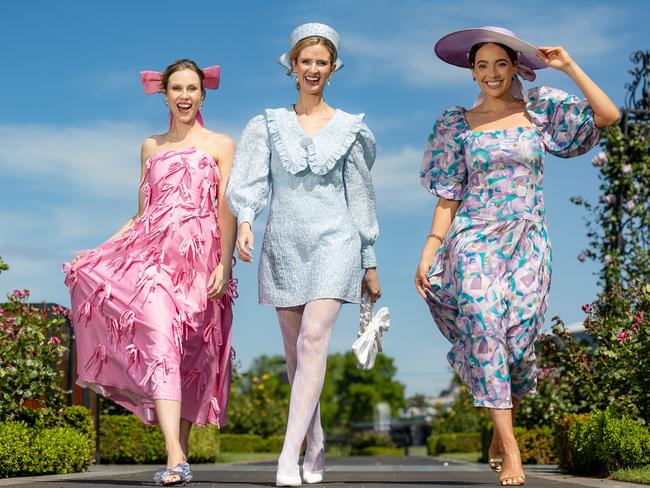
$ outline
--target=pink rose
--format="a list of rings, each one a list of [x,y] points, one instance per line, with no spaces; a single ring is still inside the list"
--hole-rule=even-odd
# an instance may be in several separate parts
[[[6,323],[9,324],[13,324],[15,322],[15,318],[13,317],[7,317],[5,320]]]
[[[586,255],[584,251],[580,253],[577,258],[580,262],[584,262],[586,258]]]
[[[604,152],[600,152],[596,154],[592,160],[592,165],[595,167],[600,167],[606,164],[607,162],[607,157],[605,153]]]
[[[620,342],[624,341],[629,337],[629,333],[625,330],[623,330],[616,336],[616,340]]]
[[[641,324],[644,318],[644,313],[643,311],[639,311],[636,315],[634,321],[635,319],[636,324]]]
[[[0,317],[4,315],[5,312],[4,311],[1,307],[0,309]]]
[[[57,344],[58,344],[62,341],[56,336],[52,336],[50,339],[50,343]]]
[[[616,203],[617,199],[615,195],[611,194],[606,194],[608,195],[602,195],[600,198],[601,202],[608,204],[612,204]]]
[[[622,165],[621,169],[623,173],[628,174],[632,171],[632,165],[630,164],[626,164]]]
[[[591,311],[591,308],[589,304],[583,304],[582,307],[583,312],[588,313]]]

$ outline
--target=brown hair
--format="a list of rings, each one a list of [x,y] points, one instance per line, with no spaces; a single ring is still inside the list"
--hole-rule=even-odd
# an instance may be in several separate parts
[[[162,74],[160,84],[163,90],[166,92],[170,76],[176,72],[185,69],[189,69],[195,72],[200,78],[202,95],[204,98],[206,93],[203,84],[205,77],[203,72],[194,61],[187,59],[181,59],[168,66]]]
[[[336,48],[330,40],[320,36],[309,36],[297,42],[292,48],[289,54],[289,56],[292,66],[287,73],[289,77],[293,71],[293,66],[297,61],[299,55],[302,50],[308,47],[316,45],[322,45],[330,52],[330,60],[333,70],[337,59],[337,53]]]

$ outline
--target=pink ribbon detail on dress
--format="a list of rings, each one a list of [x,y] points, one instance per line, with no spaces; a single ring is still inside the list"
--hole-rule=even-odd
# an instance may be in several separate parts
[[[154,71],[140,71],[140,77],[146,95],[158,93],[162,93],[161,79],[162,73]],[[204,74],[203,87],[205,89],[217,90],[220,82],[220,66],[216,65],[208,67],[202,69]],[[197,114],[197,120],[201,126],[205,126],[203,120],[200,110]],[[172,125],[172,116],[170,111],[170,130]]]
[[[84,366],[84,371],[88,371],[94,364],[96,368],[95,378],[99,375],[101,371],[103,366],[107,360],[107,356],[106,349],[105,345],[100,345],[95,348],[93,353],[89,359]]]

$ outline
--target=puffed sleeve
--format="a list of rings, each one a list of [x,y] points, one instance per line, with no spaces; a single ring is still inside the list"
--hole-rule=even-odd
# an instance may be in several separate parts
[[[346,199],[349,210],[360,236],[361,244],[361,265],[364,269],[376,267],[377,263],[374,249],[374,245],[379,233],[376,211],[375,193],[370,171],[374,163],[376,154],[376,147],[373,134],[363,122],[356,138],[348,154],[343,170],[343,175]]]
[[[435,123],[427,142],[422,162],[420,174],[421,183],[425,188],[436,196],[451,200],[462,200],[465,192],[467,173],[461,140],[468,131],[462,107],[452,107],[444,112]]]
[[[240,138],[226,192],[226,199],[233,214],[237,217],[238,225],[247,221],[251,226],[256,217],[262,210],[266,206],[270,187],[270,149],[266,124],[264,116],[260,115],[250,120],[246,126]]]
[[[600,138],[600,131],[595,123],[593,110],[585,99],[581,99],[557,89],[542,86],[529,90],[526,97],[527,102],[526,109],[530,115],[534,124],[542,136],[545,147],[548,152],[558,157],[567,158],[579,155],[588,151],[596,145]]]

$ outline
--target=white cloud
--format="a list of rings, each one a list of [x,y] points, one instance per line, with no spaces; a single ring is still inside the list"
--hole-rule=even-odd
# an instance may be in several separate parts
[[[551,13],[545,4],[527,4],[523,6],[519,3],[486,4],[470,1],[458,1],[450,3],[401,1],[397,5],[393,2],[360,2],[356,6],[372,28],[360,29],[356,21],[351,26],[341,21],[342,47],[342,58],[359,58],[346,64],[358,82],[364,83],[388,80],[415,87],[429,86],[435,83],[448,85],[469,80],[468,72],[438,61],[433,52],[433,43],[444,34],[457,29],[489,24],[506,26],[533,44],[544,45],[562,45],[579,61],[588,63],[612,52],[625,41],[624,27],[628,13],[625,9],[602,5],[586,9],[576,5],[554,6]],[[380,11],[384,15],[373,17],[372,11]]]
[[[431,204],[431,197],[420,184],[419,177],[420,164],[423,154],[423,149],[417,149],[411,146],[407,146],[396,150],[385,152],[380,151],[372,172],[380,212],[384,209],[388,211],[399,213],[411,211],[415,208]]]
[[[63,186],[73,192],[113,199],[121,199],[132,194],[137,185],[140,171],[140,146],[144,138],[152,132],[151,127],[140,123],[97,122],[84,127],[60,127],[53,125],[0,125],[0,146],[4,149],[0,154],[0,170],[6,175],[32,182],[37,179],[49,186]]]

